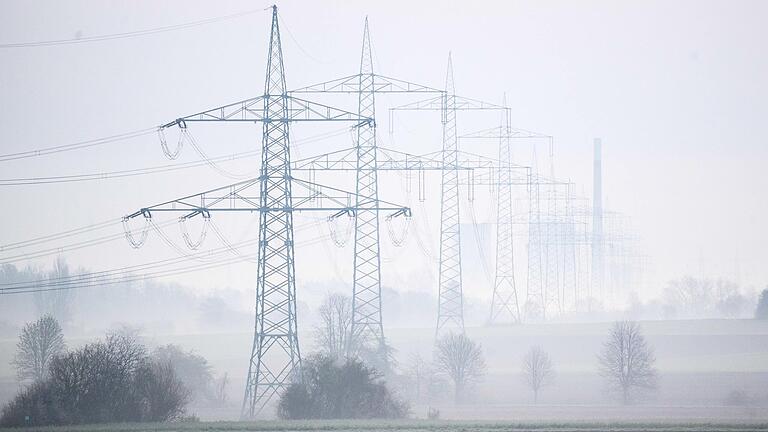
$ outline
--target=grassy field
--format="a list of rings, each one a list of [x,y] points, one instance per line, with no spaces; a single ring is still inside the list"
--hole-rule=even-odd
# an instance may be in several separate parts
[[[541,324],[510,327],[475,327],[467,329],[468,333],[483,344],[489,373],[474,390],[469,405],[455,406],[450,394],[438,395],[430,401],[412,402],[412,418],[426,418],[427,404],[440,410],[442,419],[474,423],[394,423],[401,430],[501,430],[521,422],[531,427],[545,425],[565,425],[587,427],[590,422],[599,422],[612,429],[649,422],[671,425],[768,423],[768,322],[751,320],[644,321],[643,329],[656,353],[659,372],[659,388],[650,399],[632,407],[621,407],[608,397],[596,369],[596,354],[600,349],[610,323]],[[228,372],[231,383],[228,393],[230,406],[215,407],[204,404],[189,407],[189,412],[206,421],[233,420],[238,418],[252,336],[251,332],[198,334],[165,334],[148,331],[146,337],[150,345],[173,343],[195,351],[208,359],[216,373]],[[531,405],[531,395],[519,375],[520,361],[527,349],[537,343],[550,353],[556,368],[556,380],[542,391],[538,405]],[[433,329],[411,329],[393,328],[387,332],[397,350],[402,369],[407,367],[411,353],[420,353],[425,359],[431,356]],[[0,339],[0,404],[9,400],[19,389],[10,364],[15,348],[16,338]],[[211,430],[259,430],[255,428],[307,430],[301,423],[202,423],[190,425],[175,424],[156,427],[165,430],[196,428]],[[729,393],[742,390],[751,399],[747,405],[735,406],[727,402]],[[343,430],[375,430],[383,427],[381,423],[366,422],[347,427]],[[67,342],[71,348],[86,343],[89,338],[70,338]],[[394,387],[401,396],[408,397],[409,383]],[[301,334],[303,343],[311,341],[311,334]],[[332,423],[310,423],[328,429]],[[109,425],[110,431],[119,426]]]
[[[370,420],[324,420],[320,421],[271,421],[249,422],[208,422],[145,424],[109,424],[37,428],[1,429],[5,431],[92,432],[195,431],[318,431],[396,431],[411,432],[434,431],[457,432],[512,431],[559,432],[576,431],[616,431],[620,432],[661,431],[687,432],[700,431],[712,432],[721,431],[768,431],[768,423],[669,423],[665,422],[645,423],[606,423],[584,422],[541,423],[490,422],[448,421],[424,421],[404,420],[392,421]]]

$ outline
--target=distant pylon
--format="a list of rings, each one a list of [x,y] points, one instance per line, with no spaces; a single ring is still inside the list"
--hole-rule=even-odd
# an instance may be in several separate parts
[[[531,178],[529,182],[529,202],[527,258],[527,272],[525,314],[525,321],[537,321],[546,319],[546,306],[545,291],[542,282],[543,259],[542,254],[542,221],[540,209],[540,181],[536,164],[535,147],[534,149]]]
[[[383,324],[382,326],[379,215],[377,208],[378,195],[376,125],[375,121],[357,128],[356,203],[357,211],[355,221],[353,295],[353,318],[350,331],[363,345],[378,352],[377,367],[385,369],[387,360],[385,350]],[[375,118],[375,95],[373,65],[369,32],[368,21],[366,16],[360,65],[358,111],[360,117]]]
[[[284,69],[278,22],[277,7],[273,5],[269,53],[264,100],[264,118],[271,119],[263,122],[262,156],[260,174],[261,189],[260,207],[269,211],[259,211],[260,224],[256,298],[256,323],[242,410],[243,417],[251,418],[258,413],[273,396],[296,380],[300,371],[300,355],[296,325],[296,310],[293,219],[292,206],[289,141],[289,116],[287,107]],[[265,361],[269,352],[269,362]]]
[[[594,138],[593,189],[592,230],[591,249],[592,254],[591,265],[591,276],[589,306],[591,308],[596,300],[600,304],[605,298],[604,287],[604,250],[602,192],[601,148],[601,138]]]
[[[576,218],[573,207],[572,198],[572,183],[566,184],[565,198],[565,218],[561,232],[561,243],[563,246],[563,286],[561,298],[564,310],[574,310],[578,307],[579,295],[579,290],[578,271],[576,261],[577,240],[576,237]]]
[[[518,296],[514,272],[513,221],[512,191],[511,180],[511,131],[509,115],[509,110],[505,108],[502,112],[502,121],[500,131],[498,180],[496,263],[494,286],[492,297],[489,323],[494,324],[499,322],[520,323],[522,319],[518,301]],[[506,95],[502,104],[506,107]]]
[[[450,169],[445,167],[458,167],[458,142],[456,120],[456,108],[454,80],[451,55],[449,54],[445,91],[442,104],[443,142],[442,159],[444,168],[442,173],[440,257],[439,280],[439,300],[436,336],[440,335],[441,331],[449,329],[464,332],[462,281],[460,240],[459,195],[458,169]]]

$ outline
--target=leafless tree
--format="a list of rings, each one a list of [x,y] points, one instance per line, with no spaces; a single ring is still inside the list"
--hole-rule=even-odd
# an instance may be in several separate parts
[[[436,344],[434,357],[435,367],[438,371],[448,376],[453,382],[455,390],[455,400],[458,404],[465,398],[467,387],[480,380],[484,374],[486,368],[481,345],[463,334],[449,333],[439,338]]]
[[[411,377],[414,383],[414,392],[415,400],[418,401],[422,399],[422,391],[425,386],[430,367],[429,363],[422,358],[417,352],[411,356],[408,366],[408,373]]]
[[[406,372],[413,386],[411,390],[415,401],[431,401],[440,394],[444,394],[444,390],[448,385],[444,377],[440,376],[432,363],[425,359],[417,353],[412,355],[406,367]]]
[[[152,361],[146,363],[137,370],[134,386],[141,407],[139,418],[143,421],[159,422],[173,420],[179,418],[184,412],[185,407],[191,396],[189,391],[176,376],[174,366],[169,362]]]
[[[554,370],[549,356],[540,346],[533,346],[523,358],[523,379],[533,392],[535,405],[538,401],[539,392],[543,386],[549,384],[554,377]]]
[[[646,341],[637,322],[629,321],[622,321],[614,324],[610,331],[608,339],[604,344],[603,352],[598,356],[600,367],[600,374],[605,378],[610,389],[619,392],[624,404],[628,404],[641,392],[656,389],[657,373],[654,367],[655,357],[651,348]]]
[[[215,399],[213,384],[214,384],[212,369],[206,358],[191,351],[185,351],[182,347],[172,344],[162,346],[158,346],[153,350],[152,357],[155,361],[161,364],[170,364],[173,368],[176,376],[190,392],[191,401],[198,403],[203,402],[208,402]]]
[[[56,289],[58,284],[66,282],[66,278],[70,277],[70,270],[65,260],[61,257],[57,257],[54,261],[52,269],[46,274],[41,282],[52,284],[52,290],[42,290],[34,293],[34,301],[37,311],[42,315],[51,315],[64,324],[68,322],[71,315],[71,307],[74,291],[70,289]]]
[[[44,379],[47,375],[50,362],[54,356],[64,351],[65,345],[61,328],[56,319],[49,315],[45,315],[36,321],[25,325],[22,330],[17,345],[17,352],[13,361],[19,380],[31,380],[38,381]]]
[[[228,373],[224,371],[224,373],[216,382],[216,398],[218,402],[222,405],[227,405],[227,389],[229,385],[229,380]]]
[[[352,321],[352,305],[350,297],[341,294],[335,293],[327,296],[324,300],[319,309],[321,321],[315,328],[315,339],[320,351],[330,356],[338,359],[345,357],[348,353],[353,351],[353,341],[355,338],[350,334]]]
[[[141,343],[138,329],[122,326],[117,329],[107,333],[105,340],[106,349],[109,354],[110,360],[113,362],[127,374],[132,374],[143,364],[148,355],[146,346]]]

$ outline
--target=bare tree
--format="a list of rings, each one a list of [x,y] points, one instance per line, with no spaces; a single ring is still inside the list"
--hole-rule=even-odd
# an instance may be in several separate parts
[[[177,377],[174,366],[169,362],[149,361],[136,371],[134,382],[136,397],[140,402],[141,410],[137,417],[143,421],[161,422],[173,420],[182,416],[191,397],[190,392]]]
[[[38,381],[44,379],[47,375],[50,362],[54,356],[64,351],[65,345],[61,328],[57,320],[50,315],[45,315],[36,321],[25,325],[22,330],[17,345],[17,353],[13,361],[19,380],[31,380]]]
[[[523,358],[523,379],[533,392],[535,405],[538,401],[539,392],[543,386],[549,384],[554,377],[554,370],[549,356],[540,346],[533,346]]]
[[[422,391],[425,386],[430,367],[430,366],[418,353],[414,353],[411,357],[408,367],[408,372],[412,379],[415,385],[413,391],[414,389],[415,400],[417,401],[421,400],[423,394]]]
[[[227,405],[227,393],[228,393],[227,389],[229,385],[229,379],[228,374],[229,373],[225,372],[216,382],[216,398],[218,402],[222,405]]]
[[[354,338],[350,335],[352,320],[352,305],[350,297],[341,294],[335,293],[327,296],[324,300],[319,309],[321,321],[319,325],[315,327],[315,339],[320,351],[330,356],[338,359],[344,357],[353,350],[352,342]]]
[[[453,382],[455,390],[455,403],[461,402],[466,395],[466,391],[468,386],[480,380],[485,372],[485,363],[481,345],[463,334],[450,333],[441,337],[436,344],[434,358],[436,369],[449,377]]]
[[[406,366],[405,372],[409,379],[409,383],[413,386],[409,389],[413,397],[413,401],[423,401],[430,402],[440,396],[445,394],[445,390],[448,385],[444,376],[439,373],[431,362],[425,359],[419,353],[414,353],[410,358]]]
[[[190,397],[192,402],[200,402],[209,401],[215,399],[214,390],[213,386],[214,382],[212,368],[204,357],[191,351],[185,351],[182,347],[172,344],[156,347],[152,354],[152,358],[157,362],[163,364],[170,364],[174,369],[175,374],[190,392]]]
[[[69,321],[72,312],[71,307],[74,291],[65,287],[62,289],[56,289],[61,284],[66,283],[70,275],[70,269],[63,257],[57,257],[54,261],[52,269],[45,275],[45,279],[39,281],[45,284],[50,284],[55,289],[45,290],[41,290],[34,293],[34,301],[37,311],[42,315],[51,315],[61,322],[65,324]]]
[[[653,352],[646,341],[637,322],[629,321],[622,321],[614,324],[610,331],[608,340],[604,344],[603,352],[598,356],[600,367],[600,374],[605,378],[610,389],[620,393],[624,404],[629,404],[638,393],[655,389],[657,380],[657,374],[654,367],[655,359]]]

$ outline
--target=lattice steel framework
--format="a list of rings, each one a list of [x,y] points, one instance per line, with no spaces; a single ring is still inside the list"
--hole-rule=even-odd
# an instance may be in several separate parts
[[[254,336],[242,409],[243,418],[254,418],[272,398],[291,383],[301,378],[300,367],[301,359],[296,324],[296,305],[293,214],[298,211],[336,211],[335,215],[356,214],[358,208],[349,204],[354,201],[365,202],[365,212],[384,210],[394,211],[391,216],[411,215],[409,209],[380,201],[369,196],[357,201],[357,194],[296,179],[291,174],[289,123],[304,121],[351,121],[360,129],[370,129],[373,119],[288,95],[286,85],[277,11],[273,5],[268,62],[264,95],[230,104],[181,118],[162,126],[161,129],[176,125],[184,129],[189,122],[262,122],[262,149],[260,177],[143,209],[126,218],[142,216],[150,218],[153,212],[185,212],[184,220],[199,215],[210,217],[210,212],[225,211],[258,212],[260,219]],[[310,192],[296,201],[291,189],[296,183]],[[319,197],[330,199],[331,206],[317,206]],[[320,190],[330,191],[338,196],[320,194]]]
[[[591,253],[592,251],[590,291],[588,296],[590,309],[594,306],[601,306],[604,300],[603,286],[605,269],[604,256],[603,221],[602,192],[601,146],[601,140],[597,137],[594,141],[593,187],[593,195]],[[596,301],[597,305],[593,305]]]
[[[511,179],[512,175],[511,164],[511,131],[509,114],[506,110],[502,116],[501,133],[499,147],[499,159],[501,163],[498,174],[499,182],[497,212],[496,265],[494,283],[489,320],[491,324],[496,323],[505,315],[511,323],[518,323],[522,321],[515,278],[513,227],[513,208]],[[505,99],[502,105],[506,105]]]
[[[441,218],[438,311],[436,331],[436,336],[445,328],[458,328],[462,333],[464,329],[461,255],[459,201],[458,169],[447,169],[442,171],[441,200]],[[456,102],[452,59],[449,53],[443,105],[443,150],[442,155],[443,165],[447,167],[458,167],[458,142],[456,120]]]
[[[365,344],[374,344],[373,348],[381,353],[381,360],[386,360],[381,304],[381,283],[379,231],[379,214],[375,209],[378,198],[378,177],[376,131],[377,126],[375,120],[357,129],[356,183],[358,212],[355,220],[353,280],[353,296],[351,334]],[[360,67],[359,82],[358,113],[365,117],[375,119],[375,99],[373,65],[368,24],[366,17],[363,39]]]
[[[435,93],[440,94],[444,91],[407,81],[375,74],[368,22],[366,17],[363,35],[359,74],[320,83],[292,90],[291,94],[309,93],[340,94],[356,94],[358,99],[358,115],[372,120],[357,131],[355,147],[315,156],[297,162],[293,167],[298,170],[321,171],[355,171],[356,181],[358,215],[355,221],[353,268],[353,316],[351,332],[362,343],[355,346],[362,345],[378,353],[377,358],[368,358],[384,371],[387,367],[387,360],[381,301],[380,219],[378,210],[370,204],[378,198],[378,183],[379,159],[382,155],[388,160],[399,159],[403,153],[379,148],[377,142],[377,123],[375,119],[375,93]],[[353,356],[358,353],[348,353]]]
[[[545,291],[543,284],[542,272],[544,263],[542,247],[542,221],[540,207],[540,187],[541,183],[536,169],[534,168],[533,178],[529,183],[529,204],[527,258],[527,270],[525,316],[526,321],[546,320],[546,304]]]
[[[498,193],[496,223],[497,228],[496,245],[495,274],[493,283],[489,319],[489,324],[520,324],[523,320],[518,289],[515,276],[514,247],[513,225],[514,221],[512,192],[515,185],[524,185],[530,187],[530,176],[521,177],[519,172],[521,167],[513,164],[511,156],[511,144],[513,139],[529,139],[550,138],[549,136],[525,130],[512,128],[510,124],[510,109],[505,109],[502,116],[500,127],[464,135],[459,138],[464,139],[491,138],[499,141],[499,156],[495,182],[491,183],[498,187]],[[483,179],[474,179],[473,183],[488,183]],[[530,171],[529,167],[524,167],[526,174]],[[503,105],[507,105],[505,99]]]

